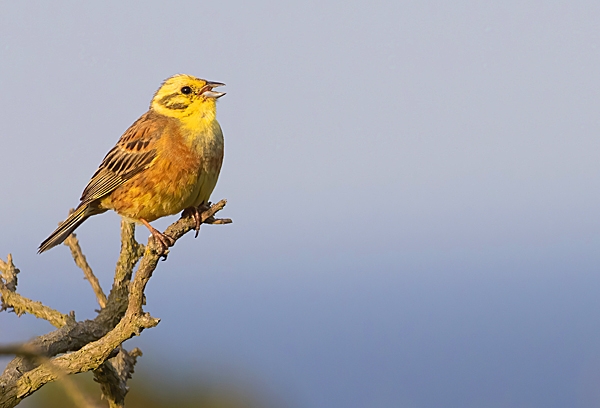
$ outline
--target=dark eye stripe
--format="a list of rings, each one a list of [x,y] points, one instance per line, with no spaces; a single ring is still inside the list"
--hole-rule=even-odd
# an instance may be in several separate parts
[[[188,104],[180,103],[175,103],[165,106],[170,109],[179,110],[184,110],[189,106]]]
[[[172,101],[172,99],[177,98],[178,94],[171,94],[173,95],[168,95],[160,99],[159,102],[161,104],[165,107],[171,109],[180,110],[184,110],[190,105],[180,102],[176,102]]]

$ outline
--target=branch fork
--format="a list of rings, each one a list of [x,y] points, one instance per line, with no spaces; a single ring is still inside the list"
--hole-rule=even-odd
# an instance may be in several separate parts
[[[68,237],[65,241],[77,266],[83,271],[85,279],[89,281],[99,305],[98,315],[93,320],[77,321],[73,313],[64,314],[43,304],[24,297],[17,293],[17,277],[19,270],[14,266],[12,256],[8,255],[6,262],[0,259],[0,311],[8,310],[20,315],[28,313],[48,321],[58,329],[35,338],[23,345],[0,347],[0,354],[17,354],[0,376],[0,408],[11,408],[49,382],[59,380],[77,405],[81,407],[97,407],[69,380],[69,375],[89,371],[94,371],[94,378],[100,385],[103,397],[111,408],[122,407],[128,390],[127,381],[133,374],[135,363],[142,353],[138,348],[128,351],[121,346],[129,338],[139,335],[145,329],[154,327],[161,321],[143,310],[146,285],[154,272],[163,253],[161,246],[151,236],[146,246],[136,243],[134,236],[134,224],[122,220],[121,227],[121,249],[111,290],[107,297],[84,255],[75,234]],[[193,214],[184,213],[181,218],[167,228],[164,233],[176,241],[197,226],[197,217]],[[216,219],[214,215],[225,207],[227,200],[222,200],[199,211],[200,224],[231,224],[231,219]],[[139,265],[134,275],[133,270],[138,261]]]

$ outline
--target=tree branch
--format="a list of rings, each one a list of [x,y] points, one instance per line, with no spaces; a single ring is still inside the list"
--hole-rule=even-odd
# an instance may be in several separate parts
[[[59,382],[63,387],[67,395],[69,395],[75,404],[77,406],[81,408],[100,408],[90,400],[74,381],[58,368],[54,366],[50,359],[40,354],[38,351],[31,347],[26,345],[11,345],[9,346],[0,346],[0,355],[18,355],[23,358],[36,361],[40,364],[44,364],[58,376]]]
[[[7,255],[7,262],[0,260],[0,311],[10,309],[19,316],[25,313],[28,313],[42,319],[46,320],[56,327],[59,328],[65,325],[67,321],[74,320],[74,315],[65,315],[49,307],[44,305],[40,302],[29,299],[22,296],[16,292],[17,280],[17,276],[20,271],[14,266],[11,254]]]
[[[124,400],[129,389],[126,382],[132,377],[137,358],[142,355],[141,349],[135,348],[130,352],[127,352],[125,349],[121,348],[116,356],[107,361],[94,371],[95,380],[99,383],[104,397],[109,403],[109,408],[119,408],[124,407]]]
[[[102,390],[112,407],[121,407],[126,391],[126,381],[132,375],[135,358],[142,354],[137,349],[128,354],[121,346],[124,341],[141,333],[144,329],[156,326],[160,322],[142,310],[145,300],[145,288],[155,269],[162,254],[160,246],[151,238],[145,248],[134,240],[134,227],[131,223],[121,222],[122,242],[120,255],[117,263],[113,285],[105,304],[95,319],[81,322],[67,319],[63,326],[53,332],[38,337],[27,343],[27,347],[35,348],[40,355],[50,357],[63,354],[51,359],[51,366],[44,364],[40,365],[19,356],[9,363],[4,372],[0,377],[0,408],[11,408],[45,384],[58,378],[58,373],[73,374],[96,369],[96,378],[101,384]],[[196,226],[192,216],[185,215],[164,231],[176,241]],[[222,200],[201,213],[201,222],[219,224],[232,223],[229,219],[219,220],[214,218],[215,214],[225,206],[226,201]],[[10,270],[3,262],[0,266],[3,272],[4,286],[13,281],[16,289],[16,274],[4,273],[4,269]],[[141,258],[141,262],[132,280],[133,267]]]
[[[5,284],[8,289],[9,290],[14,292],[16,290],[17,282],[17,276],[20,271],[14,266],[12,256],[9,252],[7,259],[7,263],[0,259],[0,267],[1,277]]]
[[[94,274],[85,257],[82,251],[77,238],[73,232],[64,242],[65,245],[69,247],[72,256],[77,266],[83,271],[85,279],[88,280],[96,296],[98,302],[101,308],[106,307],[107,299],[97,278]]]
[[[63,327],[70,320],[74,321],[74,314],[70,315],[63,314],[49,307],[44,305],[40,302],[26,298],[15,292],[9,291],[4,284],[0,283],[0,294],[3,300],[2,308],[5,309],[11,308],[18,316],[28,313],[38,318],[46,320],[55,327],[58,328]]]

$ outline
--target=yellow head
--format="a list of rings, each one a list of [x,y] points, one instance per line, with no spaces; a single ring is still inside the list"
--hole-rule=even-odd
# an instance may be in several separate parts
[[[208,81],[184,74],[179,74],[166,79],[155,94],[151,102],[150,108],[158,113],[168,116],[183,119],[201,119],[214,120],[216,113],[216,100],[226,93],[213,91],[212,89],[226,84]]]

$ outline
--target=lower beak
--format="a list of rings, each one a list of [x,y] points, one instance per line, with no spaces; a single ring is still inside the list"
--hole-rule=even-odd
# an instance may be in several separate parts
[[[225,84],[223,83],[215,82],[211,82],[209,80],[205,86],[205,91],[200,94],[206,97],[216,99],[225,95],[227,93],[223,92],[216,92],[212,89],[221,86],[225,86]]]

